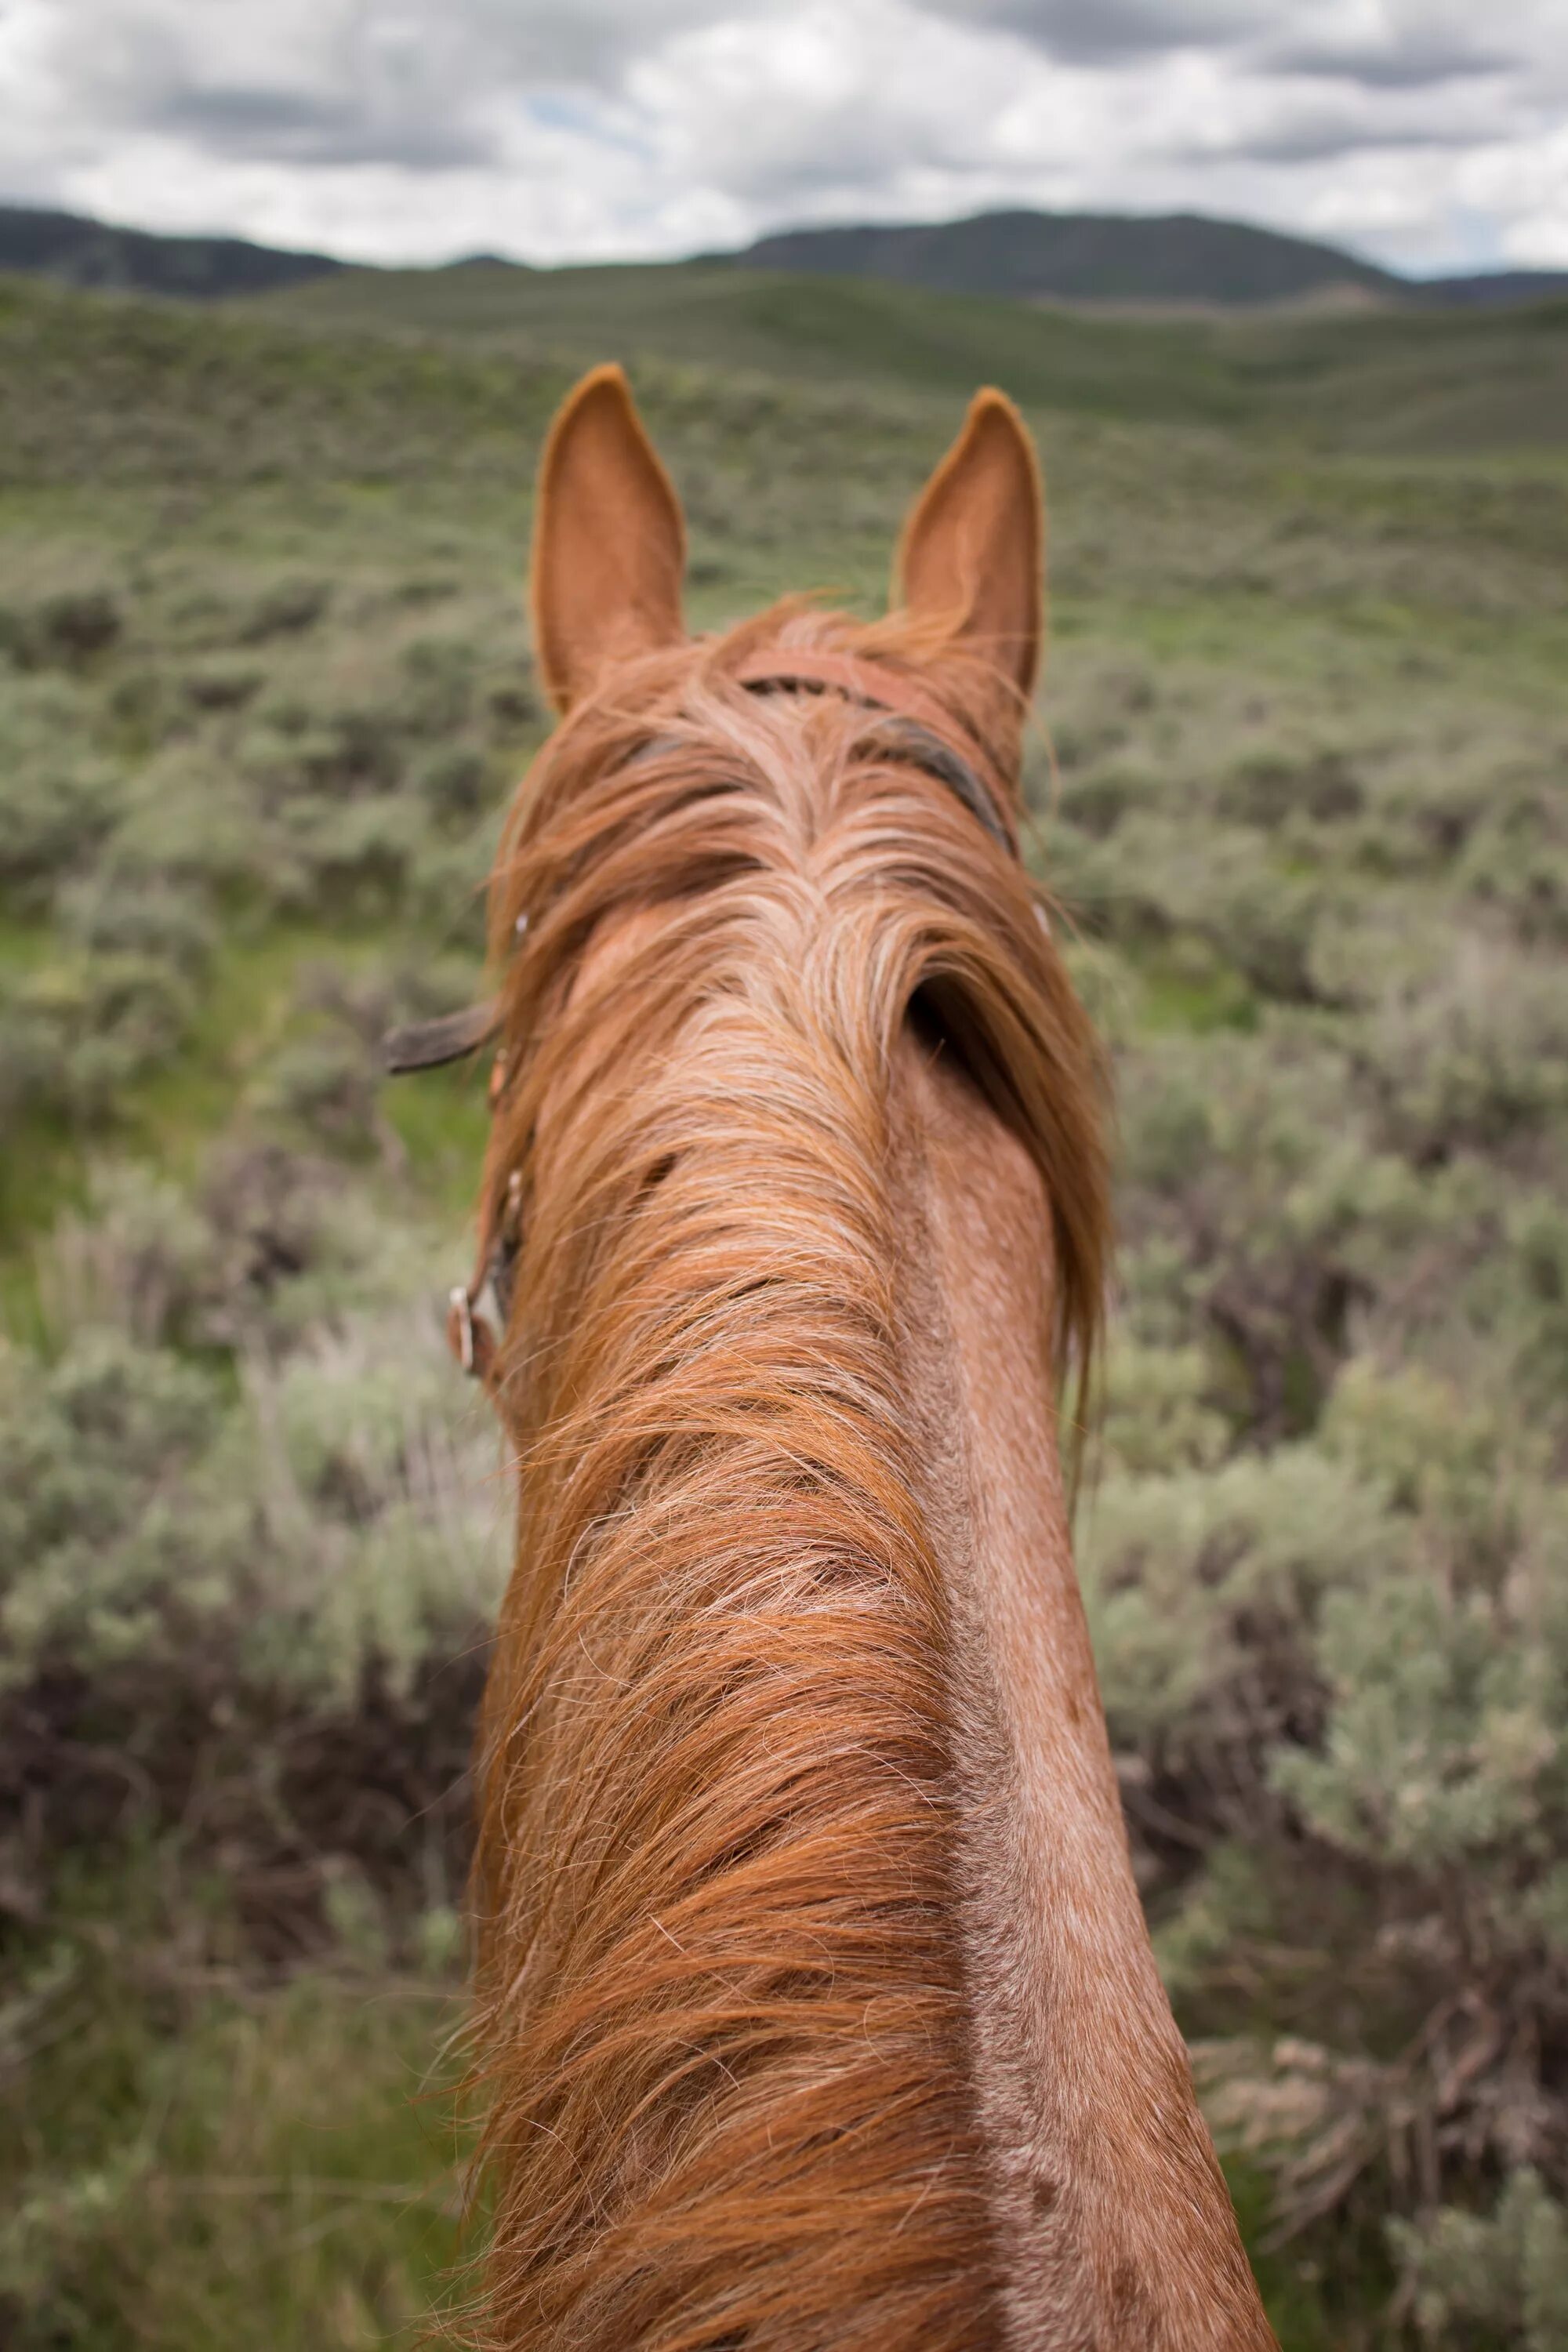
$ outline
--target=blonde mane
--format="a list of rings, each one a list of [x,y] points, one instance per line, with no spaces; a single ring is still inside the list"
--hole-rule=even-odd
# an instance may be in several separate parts
[[[492,2225],[484,2341],[670,2352],[780,2344],[930,2352],[984,2339],[995,2284],[956,1920],[948,1625],[901,1378],[887,1107],[893,1044],[914,1006],[952,1043],[1037,1161],[1053,1209],[1058,1356],[1087,1370],[1098,1334],[1109,1231],[1100,1061],[1027,877],[932,777],[879,750],[878,716],[838,695],[747,693],[734,676],[762,648],[839,646],[935,684],[973,734],[994,707],[995,679],[906,619],[869,626],[789,604],[726,635],[627,662],[559,729],[518,794],[491,885],[492,943],[504,971],[504,1077],[484,1184],[493,1210],[520,1210],[525,1239],[496,1383],[519,1474],[519,1548],[483,1711],[476,1887]]]

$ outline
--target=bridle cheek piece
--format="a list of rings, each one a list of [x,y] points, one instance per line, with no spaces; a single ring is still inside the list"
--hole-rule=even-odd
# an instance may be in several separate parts
[[[997,845],[1015,859],[1022,853],[1010,814],[1013,796],[1007,779],[984,744],[913,679],[845,652],[803,650],[755,657],[732,675],[732,682],[757,695],[791,691],[836,692],[879,715],[879,749],[942,782]],[[521,1170],[512,1170],[497,1209],[492,1192],[483,1212],[474,1275],[468,1285],[451,1288],[447,1322],[447,1343],[461,1370],[493,1388],[500,1362],[496,1328],[478,1310],[487,1290],[492,1295],[502,1331],[509,1321],[515,1268],[521,1245]],[[394,1028],[384,1040],[384,1067],[388,1075],[405,1075],[447,1065],[476,1052],[496,1035],[501,1018],[500,996],[449,1014]],[[505,1092],[510,1061],[504,1048],[495,1055],[488,1088],[492,1116]],[[1049,924],[1043,908],[1036,910],[1048,935]],[[526,914],[517,921],[520,937],[528,925]]]

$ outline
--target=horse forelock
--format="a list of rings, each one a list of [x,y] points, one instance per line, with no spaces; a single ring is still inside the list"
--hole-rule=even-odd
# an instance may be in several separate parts
[[[875,718],[841,696],[748,695],[733,675],[761,646],[839,646],[940,681],[959,722],[978,734],[993,688],[916,634],[787,605],[722,638],[631,665],[559,730],[518,797],[491,885],[493,938],[503,961],[504,1074],[486,1183],[521,1192],[525,1236],[497,1386],[518,1462],[519,1549],[487,1694],[479,1775],[479,1993],[496,2221],[486,2321],[496,2344],[938,2347],[984,2341],[994,2280],[955,1915],[947,1615],[903,1394],[888,1095],[895,1038],[916,999],[927,1003],[1040,1166],[1055,1226],[1058,1343],[1087,1364],[1098,1328],[1108,1234],[1099,1059],[1028,878],[937,782],[877,751]]]
[[[1102,1317],[1110,1238],[1103,1061],[1043,911],[1047,898],[931,777],[877,755],[880,719],[836,695],[757,698],[733,682],[761,650],[843,648],[928,684],[935,674],[962,729],[983,741],[999,693],[995,673],[907,614],[864,625],[794,598],[728,633],[625,666],[613,685],[557,730],[515,800],[490,883],[490,946],[503,974],[504,1055],[524,1076],[498,1125],[489,1181],[501,1182],[525,1158],[546,1070],[559,1083],[595,1064],[595,1039],[615,1033],[616,1003],[596,995],[582,1021],[554,1022],[586,945],[630,910],[663,908],[668,953],[641,959],[626,979],[626,1000],[646,990],[675,1026],[725,991],[759,982],[793,922],[806,925],[833,962],[847,1020],[882,1055],[918,990],[936,991],[964,1026],[978,1076],[1036,1157],[1053,1208],[1060,1365],[1093,1363]]]

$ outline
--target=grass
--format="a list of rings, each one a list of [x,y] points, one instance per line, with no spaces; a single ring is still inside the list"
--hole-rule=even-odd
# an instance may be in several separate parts
[[[1322,2054],[1285,2087],[1311,2130],[1346,2129],[1366,2073],[1418,2046],[1464,2084],[1440,2194],[1482,2225],[1511,2157],[1491,2125],[1562,2038],[1542,1873],[1568,1828],[1532,1762],[1537,1684],[1563,1647],[1545,1601],[1527,1643],[1508,1610],[1542,1590],[1560,1521],[1568,1244],[1553,1220],[1564,1142],[1552,986],[1567,929],[1568,319],[1562,313],[1152,323],[710,268],[528,273],[475,267],[427,276],[347,275],[215,314],[0,283],[0,1601],[27,1682],[0,1737],[0,2074],[9,2105],[0,2172],[0,2332],[51,2352],[416,2343],[454,2262],[452,1832],[431,1831],[458,1766],[482,1580],[450,1565],[482,1463],[440,1360],[438,1269],[459,1277],[485,1122],[480,1070],[374,1087],[380,1026],[463,1001],[479,983],[479,888],[510,784],[543,730],[520,619],[532,463],[552,406],[580,362],[625,357],[690,512],[693,623],[714,627],[785,589],[826,583],[875,610],[902,509],[982,379],[1020,396],[1043,446],[1052,509],[1054,794],[1042,744],[1030,769],[1043,867],[1075,908],[1074,966],[1120,1062],[1124,1277],[1102,1486],[1084,1556],[1136,1851],[1187,2025]],[[1300,2154],[1269,2142],[1260,2057],[1232,2177],[1286,2352],[1409,2346],[1384,2218],[1413,2212],[1410,2164],[1366,2127],[1362,2168],[1325,2221],[1275,2243]],[[1377,1846],[1376,1738],[1394,1708],[1441,1788],[1484,1783],[1494,1840],[1419,1865]],[[1425,1617],[1405,1643],[1426,1696],[1406,1693],[1373,1638],[1407,1598],[1405,1544],[1459,1631],[1489,1595],[1489,1716]],[[1447,2289],[1421,2347],[1538,2346],[1500,2253],[1479,2320]],[[1510,2056],[1468,2076],[1433,2022],[1477,1999],[1506,2021]],[[1363,1693],[1319,1607],[1370,1559],[1363,1611]],[[1447,1957],[1455,1886],[1471,1907],[1464,1962]],[[1145,1595],[1165,1552],[1191,1575]]]
[[[1103,418],[1302,431],[1336,447],[1485,450],[1509,445],[1562,448],[1568,360],[1568,305],[1489,318],[1459,310],[1338,319],[1158,321],[1096,318],[1065,308],[710,264],[525,271],[480,261],[437,272],[353,272],[281,290],[247,307],[308,321],[596,355],[608,349],[771,377],[886,385],[890,391],[965,396],[977,381],[998,380],[1026,404]]]
[[[24,2030],[34,2038],[27,2101],[7,2119],[6,2219],[0,2226],[0,2307],[18,2352],[69,2341],[107,2352],[155,2343],[166,2352],[299,2346],[302,2352],[346,2352],[425,2342],[434,2312],[462,2295],[460,2144],[454,2117],[454,2066],[440,2054],[458,2014],[445,1985],[341,1959],[268,1990],[247,1986],[237,1972],[165,1967],[150,1981],[134,1948],[125,1975],[123,1921],[107,1917],[76,1948],[55,1946],[37,1972]]]

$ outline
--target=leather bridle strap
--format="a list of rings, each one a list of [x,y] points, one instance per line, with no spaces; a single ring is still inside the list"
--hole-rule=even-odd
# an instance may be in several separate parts
[[[476,1051],[496,1034],[500,1020],[500,999],[494,997],[450,1014],[394,1027],[383,1038],[384,1070],[391,1076],[446,1066]]]
[[[756,693],[790,689],[829,690],[908,723],[905,740],[889,745],[943,782],[1002,848],[1016,858],[1020,847],[1009,817],[1014,793],[988,749],[953,717],[939,698],[902,674],[846,652],[789,648],[754,656],[732,674],[736,683]]]

